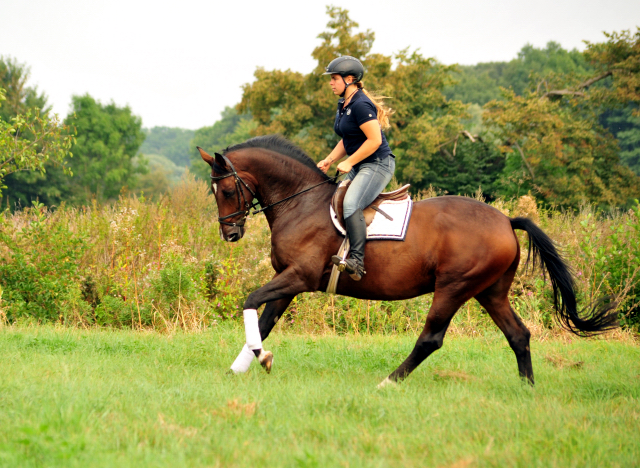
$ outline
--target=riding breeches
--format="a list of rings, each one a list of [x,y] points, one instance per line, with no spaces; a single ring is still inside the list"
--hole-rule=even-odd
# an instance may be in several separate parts
[[[343,204],[343,215],[345,219],[349,217],[359,209],[363,210],[373,202],[376,198],[385,188],[393,176],[395,168],[395,158],[390,155],[381,159],[376,159],[371,162],[364,161],[350,171],[345,179],[352,181],[346,192]]]

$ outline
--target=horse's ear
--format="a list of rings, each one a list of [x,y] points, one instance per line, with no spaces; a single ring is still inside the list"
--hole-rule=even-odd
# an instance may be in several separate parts
[[[214,153],[215,155],[215,163],[220,167],[225,169],[226,170],[231,170],[228,166],[226,161],[224,157],[218,153]]]
[[[200,147],[198,145],[197,148],[203,160],[209,164],[211,166],[213,166],[214,162],[214,158],[211,156]]]

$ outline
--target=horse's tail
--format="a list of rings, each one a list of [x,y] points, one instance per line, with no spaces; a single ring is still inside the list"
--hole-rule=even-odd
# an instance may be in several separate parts
[[[527,258],[527,266],[532,258],[533,270],[538,262],[548,273],[553,288],[554,304],[559,321],[563,327],[579,336],[587,336],[597,334],[618,327],[617,313],[613,312],[617,304],[608,297],[597,300],[587,308],[579,312],[577,308],[573,276],[569,268],[556,249],[552,240],[534,223],[528,218],[517,217],[510,220],[512,228],[526,231],[529,238],[529,248]]]

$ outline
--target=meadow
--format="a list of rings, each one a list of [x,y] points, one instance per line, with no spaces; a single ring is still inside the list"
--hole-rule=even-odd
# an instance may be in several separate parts
[[[0,329],[1,378],[0,383],[0,466],[95,467],[227,466],[242,467],[411,467],[534,467],[636,466],[640,456],[640,347],[628,334],[612,339],[574,339],[565,334],[532,341],[535,388],[518,379],[515,359],[503,336],[495,329],[473,337],[455,334],[401,385],[377,390],[376,386],[411,350],[415,337],[407,335],[304,335],[283,331],[272,334],[268,342],[276,357],[273,374],[267,375],[255,362],[246,375],[228,375],[227,370],[243,342],[243,329],[230,321],[200,333],[161,334],[147,331],[13,326]]]

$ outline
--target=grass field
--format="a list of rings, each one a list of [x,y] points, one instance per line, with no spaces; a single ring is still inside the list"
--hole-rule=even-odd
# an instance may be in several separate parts
[[[500,332],[488,332],[476,338],[453,336],[401,386],[379,390],[375,386],[402,361],[413,346],[413,336],[305,336],[276,333],[266,342],[276,357],[274,372],[267,376],[255,363],[246,375],[232,376],[225,373],[244,340],[241,328],[225,325],[204,333],[167,335],[129,331],[81,330],[44,327],[0,329],[0,466],[139,466],[355,467],[418,466],[447,467],[504,466],[637,466],[640,459],[640,347],[634,342],[560,339],[531,343],[537,385],[534,389],[518,380],[514,356]]]

